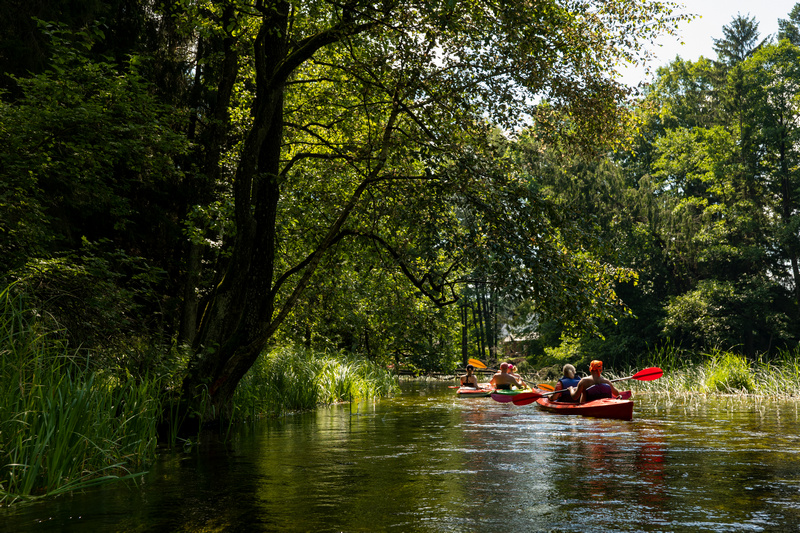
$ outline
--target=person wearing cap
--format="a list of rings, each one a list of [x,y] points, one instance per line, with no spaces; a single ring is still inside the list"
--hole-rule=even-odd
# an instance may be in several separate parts
[[[555,385],[554,390],[559,391],[568,389],[572,387],[577,387],[581,381],[580,378],[575,377],[576,371],[574,366],[570,364],[565,364],[562,369],[562,376]],[[566,392],[562,393],[551,395],[551,401],[555,401],[571,403],[575,402],[570,394]]]
[[[512,363],[508,361],[508,374],[512,376],[517,379],[520,383],[522,383],[524,389],[525,384],[521,377],[516,371],[517,367]]]
[[[584,403],[598,399],[609,398],[619,395],[619,391],[614,386],[612,382],[602,376],[603,365],[602,361],[594,360],[590,364],[590,371],[591,375],[581,379],[577,386],[569,388],[572,398],[580,403]]]
[[[514,376],[508,373],[508,363],[503,362],[500,366],[500,371],[494,374],[494,375],[490,381],[491,386],[496,389],[511,389],[514,385],[521,389],[524,388],[524,384]]]
[[[474,374],[474,366],[470,364],[466,365],[466,374],[460,377],[461,387],[467,387],[478,388],[478,383],[477,378]]]

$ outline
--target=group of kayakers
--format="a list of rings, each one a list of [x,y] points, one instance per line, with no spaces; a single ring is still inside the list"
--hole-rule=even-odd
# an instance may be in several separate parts
[[[583,403],[604,398],[610,398],[620,395],[618,391],[610,380],[602,376],[603,366],[602,361],[593,360],[589,366],[590,375],[582,378],[576,377],[576,371],[574,365],[566,364],[562,370],[562,376],[554,387],[554,391],[565,391],[550,396],[551,401],[575,403]],[[504,362],[500,366],[499,371],[495,373],[489,383],[490,387],[496,389],[509,389],[516,387],[523,389],[527,387],[520,376],[514,372],[515,368],[513,364]],[[477,379],[474,373],[474,366],[470,364],[466,368],[466,374],[460,378],[462,387],[479,387]]]
[[[500,366],[500,370],[494,374],[489,383],[489,387],[494,389],[509,390],[515,386],[521,389],[527,388],[520,376],[514,372],[515,368],[512,363],[503,362]],[[466,367],[466,375],[460,377],[461,387],[470,387],[479,388],[477,378],[474,374],[474,366],[469,363]]]

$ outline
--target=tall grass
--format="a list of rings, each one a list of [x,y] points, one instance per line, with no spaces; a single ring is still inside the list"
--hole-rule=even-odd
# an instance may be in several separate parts
[[[322,353],[295,347],[285,347],[262,355],[240,383],[234,396],[235,416],[239,419],[255,419],[280,415],[289,411],[312,409],[321,404],[330,404],[345,400],[373,398],[389,395],[397,389],[398,385],[396,377],[379,366],[363,358],[341,353],[326,352]]]
[[[14,297],[7,288],[0,295],[0,505],[54,495],[114,480],[129,479],[141,474],[141,469],[156,453],[156,424],[160,410],[155,382],[130,378],[123,381],[100,372],[91,372],[87,360],[77,359],[53,333],[44,329],[43,322],[30,315],[21,297]]]
[[[631,382],[632,386],[635,390],[668,393],[690,392],[694,393],[727,394],[782,397],[800,396],[800,347],[790,350],[784,350],[769,358],[761,355],[753,360],[734,352],[716,349],[706,352],[693,354],[668,344],[650,352],[641,360],[648,362],[639,366],[660,366],[664,371],[664,376],[658,380],[647,382]]]

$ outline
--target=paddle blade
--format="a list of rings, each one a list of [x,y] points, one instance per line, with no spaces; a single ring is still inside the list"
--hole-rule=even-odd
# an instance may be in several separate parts
[[[663,370],[657,367],[651,367],[642,370],[633,375],[631,378],[636,380],[645,381],[657,380],[663,376]]]
[[[536,385],[536,388],[547,391],[553,391],[555,390],[554,386],[552,386],[548,384],[541,383]]]
[[[470,364],[477,368],[484,369],[488,368],[487,367],[484,363],[479,360],[473,358],[469,358],[471,359],[468,359],[468,364]]]
[[[512,397],[512,402],[516,405],[526,405],[534,402],[543,396],[541,393],[533,391],[534,392],[526,392],[520,393]]]

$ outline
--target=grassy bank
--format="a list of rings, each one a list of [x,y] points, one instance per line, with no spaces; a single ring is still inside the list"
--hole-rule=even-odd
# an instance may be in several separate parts
[[[721,350],[692,354],[667,345],[644,356],[641,364],[627,375],[647,366],[658,366],[664,370],[664,376],[658,380],[647,382],[628,381],[634,390],[661,393],[673,393],[688,392],[706,394],[727,394],[781,397],[786,398],[800,396],[800,349],[780,352],[772,358],[759,357],[755,359],[749,359],[737,353]]]
[[[173,405],[185,358],[176,352],[144,365],[146,375],[132,375],[129,368],[108,366],[110,361],[125,360],[126,354],[78,354],[65,344],[62,336],[27,307],[23,298],[13,295],[7,289],[0,294],[0,506],[49,497],[107,482],[133,479],[141,475],[157,454],[157,429],[167,405]],[[396,377],[368,360],[336,353],[316,353],[301,349],[284,348],[264,355],[245,377],[235,395],[235,422],[249,421],[353,398],[373,398],[388,395],[398,387]],[[186,442],[177,438],[179,420],[160,444],[170,447]]]
[[[161,412],[153,381],[121,380],[100,372],[89,371],[89,361],[72,355],[56,334],[45,329],[26,309],[21,299],[11,297],[7,290],[0,294],[0,504],[51,496],[101,483],[135,477],[145,463],[156,454],[156,423]]]
[[[376,398],[389,395],[398,388],[397,377],[378,365],[363,358],[332,352],[322,353],[295,347],[280,348],[261,357],[239,384],[234,399],[236,418],[240,420],[253,420],[263,417],[278,416],[290,411],[311,409],[322,404],[330,404],[352,399]]]

